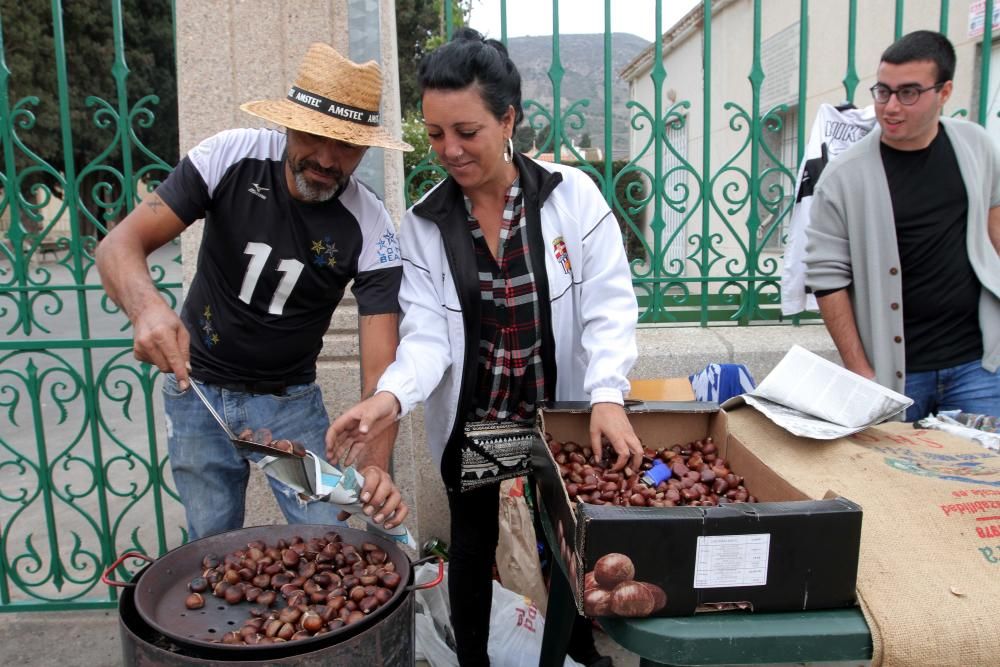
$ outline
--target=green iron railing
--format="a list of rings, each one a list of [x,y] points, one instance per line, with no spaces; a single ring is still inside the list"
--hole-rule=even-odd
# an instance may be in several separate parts
[[[0,180],[0,458],[0,611],[113,607],[116,594],[99,582],[100,571],[124,551],[134,549],[157,556],[184,541],[183,520],[162,447],[157,370],[132,359],[128,320],[105,298],[94,269],[93,251],[101,235],[136,204],[171,168],[143,142],[143,132],[156,127],[159,95],[131,96],[122,0],[54,0],[30,18],[51,23],[54,94],[44,95],[16,86],[18,72],[8,68],[7,14],[33,0],[0,3],[0,143],[4,152]],[[525,99],[527,122],[536,129],[551,128],[536,154],[550,152],[561,162],[564,151],[597,182],[623,227],[644,323],[743,324],[777,321],[782,224],[789,216],[797,166],[804,153],[807,118],[799,112],[790,123],[789,110],[806,108],[809,59],[825,58],[830,44],[810,42],[810,0],[800,0],[797,91],[793,105],[764,106],[761,93],[769,75],[762,58],[762,20],[769,3],[753,0],[752,49],[745,61],[749,103],[722,99],[710,84],[688,99],[668,98],[672,74],[664,64],[666,43],[654,41],[648,78],[653,88],[652,103],[625,102],[636,149],[625,159],[613,161],[613,123],[604,123],[602,163],[587,163],[570,138],[592,126],[594,113],[613,116],[613,19],[625,0],[605,0],[603,45],[604,104],[593,108],[589,99],[562,99],[566,76],[573,66],[560,53],[559,13],[572,3],[552,0],[551,105]],[[114,93],[100,95],[72,88],[71,63],[81,55],[67,52],[64,14],[85,1],[108,7],[110,56],[104,64]],[[178,250],[172,245],[154,254],[149,269],[169,304],[176,306],[180,288]],[[708,83],[718,74],[720,56],[712,33],[717,11],[709,4],[700,8],[700,63]],[[855,65],[858,2],[847,0],[848,37],[844,61],[843,99],[854,101],[860,79]],[[406,175],[407,192],[423,192],[444,174],[431,156]],[[57,116],[60,149],[55,156],[38,151],[40,120],[46,112]],[[886,42],[904,32],[904,0],[884,0],[887,8]],[[985,124],[990,77],[988,56],[979,70],[977,120]],[[82,117],[104,143],[86,155],[77,155]],[[791,157],[774,148],[772,140],[788,126],[797,130]],[[921,17],[921,23],[948,32],[949,2],[941,0],[939,16]],[[708,131],[690,154],[683,137],[698,117]],[[507,43],[506,0],[501,0],[501,40]],[[663,32],[663,0],[657,0],[653,19]],[[733,152],[720,157],[715,147],[732,138]],[[984,42],[987,55],[992,41],[991,21],[985,21]],[[451,4],[446,2],[446,25],[452,25]],[[994,0],[987,0],[985,16],[992,16]],[[721,117],[723,137],[712,122]]]
[[[120,554],[132,549],[159,556],[185,540],[180,504],[171,486],[159,433],[156,368],[134,361],[128,321],[104,295],[94,265],[93,249],[110,224],[124,216],[171,168],[149,150],[139,136],[153,126],[159,97],[150,94],[130,103],[122,0],[100,2],[105,31],[110,36],[106,72],[114,96],[104,97],[71,87],[71,58],[81,56],[67,51],[69,6],[53,0],[49,9],[34,1],[37,21],[51,24],[54,95],[42,91],[13,99],[10,92],[42,83],[15,79],[29,73],[8,68],[9,39],[24,26],[6,23],[7,16],[0,12],[0,141],[3,151],[0,215],[4,221],[0,257],[0,487],[0,611],[103,608],[115,605],[116,592],[100,582],[100,575]],[[168,302],[175,306],[180,290],[177,246],[158,252],[150,270]],[[59,127],[59,148],[44,157],[32,144],[43,140],[41,118],[54,113]],[[76,152],[81,136],[73,116],[89,118],[88,136],[99,147],[82,156]]]

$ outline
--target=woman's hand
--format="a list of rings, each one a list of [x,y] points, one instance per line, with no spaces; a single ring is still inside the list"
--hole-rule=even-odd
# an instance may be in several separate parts
[[[335,420],[326,433],[326,457],[332,465],[355,465],[364,447],[393,423],[400,411],[400,404],[392,393],[383,391],[355,405]]]
[[[602,437],[609,442],[616,455],[616,459],[611,471],[619,471],[628,464],[632,470],[638,472],[642,462],[643,450],[641,442],[634,432],[623,406],[615,403],[603,402],[594,404],[591,410],[590,429],[591,448],[598,460],[602,460]]]

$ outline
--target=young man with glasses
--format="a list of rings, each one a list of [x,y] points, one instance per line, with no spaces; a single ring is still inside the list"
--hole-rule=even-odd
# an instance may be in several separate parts
[[[817,185],[807,235],[806,284],[816,295],[822,316],[846,367],[914,399],[905,417],[908,422],[947,409],[1000,416],[1000,156],[991,138],[980,125],[940,116],[952,92],[956,52],[941,33],[918,30],[903,37],[883,52],[872,92],[879,127],[827,167]]]

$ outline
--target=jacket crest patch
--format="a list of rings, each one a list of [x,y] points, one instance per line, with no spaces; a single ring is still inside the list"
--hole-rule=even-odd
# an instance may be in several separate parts
[[[566,245],[561,236],[559,236],[552,241],[555,257],[562,267],[565,273],[568,274],[571,272],[571,265]]]

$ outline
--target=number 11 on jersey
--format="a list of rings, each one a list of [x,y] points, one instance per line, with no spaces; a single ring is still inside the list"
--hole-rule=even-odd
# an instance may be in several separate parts
[[[254,242],[248,242],[245,249],[244,254],[252,255],[244,277],[239,295],[239,299],[245,303],[250,304],[253,293],[272,249],[268,244]],[[270,314],[281,315],[285,304],[302,272],[304,264],[294,259],[284,259],[279,262],[277,270],[284,274],[281,279],[272,297],[268,310]]]

